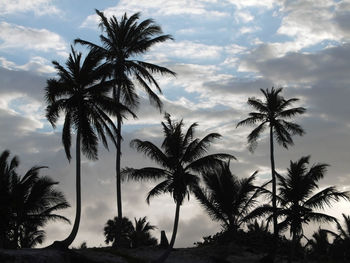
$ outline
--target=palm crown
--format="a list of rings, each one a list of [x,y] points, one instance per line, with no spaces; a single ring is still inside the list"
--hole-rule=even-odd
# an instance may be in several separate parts
[[[159,25],[155,24],[152,19],[147,19],[138,24],[140,13],[136,13],[129,17],[125,13],[119,21],[114,15],[108,19],[103,12],[96,10],[97,15],[99,16],[101,21],[99,25],[105,34],[100,35],[101,46],[81,39],[76,39],[75,42],[94,48],[98,49],[112,66],[112,75],[115,81],[114,92],[114,98],[121,101],[130,108],[137,107],[139,95],[136,92],[132,77],[134,77],[149,97],[151,103],[160,108],[162,107],[162,103],[156,94],[152,89],[150,85],[154,85],[159,92],[162,92],[156,80],[153,76],[154,73],[167,74],[175,75],[175,73],[168,69],[154,64],[146,62],[133,58],[144,53],[157,43],[163,42],[173,38],[169,35],[164,35]]]
[[[108,115],[115,115],[122,110],[127,110],[124,106],[117,104],[108,96],[111,86],[111,81],[104,81],[108,70],[108,64],[101,63],[102,59],[101,53],[95,49],[91,50],[82,63],[82,54],[76,52],[72,47],[72,51],[66,63],[67,69],[55,61],[53,63],[58,73],[59,79],[50,79],[47,81],[46,94],[46,99],[48,104],[45,115],[54,128],[61,112],[65,112],[65,117],[62,135],[62,140],[67,157],[70,160],[71,133],[72,129],[76,130],[81,137],[82,143],[82,151],[89,159],[97,159],[97,150],[99,137],[107,148],[107,144],[106,133],[115,144],[115,136],[117,129]]]
[[[322,209],[322,210],[331,205],[333,201],[339,201],[341,198],[349,200],[349,193],[339,191],[333,186],[328,187],[316,193],[313,193],[319,188],[318,181],[323,178],[326,172],[327,164],[317,163],[307,170],[307,166],[309,163],[309,156],[302,158],[296,162],[291,161],[286,176],[277,175],[279,182],[279,192],[278,199],[280,206],[277,211],[277,215],[283,219],[279,224],[279,229],[283,230],[290,226],[290,233],[297,238],[300,238],[303,234],[302,224],[307,224],[312,221],[317,222],[330,222],[328,221],[338,222],[334,217],[314,210]],[[272,209],[270,205],[265,205],[256,209],[251,216],[267,214],[271,213]]]
[[[226,229],[237,230],[245,222],[244,218],[256,203],[259,194],[259,190],[253,183],[256,177],[256,172],[248,178],[239,179],[231,173],[229,166],[229,162],[214,170],[204,173],[203,176],[204,183],[206,188],[203,190],[196,191],[196,197],[214,220],[221,221]]]
[[[173,197],[176,203],[181,205],[185,197],[189,195],[192,190],[198,185],[199,179],[198,174],[212,169],[216,166],[221,166],[222,160],[234,158],[232,155],[219,153],[220,154],[207,154],[208,149],[212,141],[221,137],[218,133],[211,133],[207,135],[202,139],[194,138],[194,130],[197,124],[193,123],[188,129],[186,133],[182,132],[183,124],[182,120],[178,122],[174,122],[170,119],[170,115],[165,115],[166,122],[162,122],[163,130],[165,137],[161,146],[161,149],[149,141],[144,141],[136,139],[131,142],[131,146],[142,152],[163,168],[153,167],[147,167],[139,169],[127,168],[123,171],[124,175],[136,180],[154,180],[163,178],[166,179],[156,186],[148,193],[147,200],[149,203],[150,198],[158,195],[162,193],[169,192]]]
[[[69,205],[61,191],[54,189],[57,183],[47,176],[40,176],[38,171],[47,167],[41,166],[35,166],[30,169],[22,176],[17,174],[16,169],[19,163],[17,158],[15,157],[8,163],[9,151],[4,151],[0,157],[0,177],[1,207],[0,206],[1,216],[0,222],[1,228],[1,238],[2,246],[9,246],[13,248],[22,247],[31,247],[38,243],[41,243],[45,237],[45,231],[39,229],[49,221],[61,220],[69,223],[69,219],[54,213],[57,211],[69,207]]]
[[[248,98],[248,104],[258,111],[249,113],[249,117],[239,122],[236,126],[260,124],[248,135],[248,141],[250,150],[253,151],[257,145],[257,141],[268,125],[272,128],[274,136],[279,144],[288,149],[288,145],[293,145],[292,135],[303,135],[304,132],[300,125],[291,122],[286,120],[298,114],[301,114],[305,112],[305,107],[287,108],[300,99],[294,98],[286,100],[283,96],[279,95],[283,88],[276,89],[272,88],[271,90],[267,89],[265,90],[261,89],[266,101],[254,98]]]

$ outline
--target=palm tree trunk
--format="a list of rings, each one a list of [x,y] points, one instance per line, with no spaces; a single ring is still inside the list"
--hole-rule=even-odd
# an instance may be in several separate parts
[[[122,118],[121,114],[117,114],[117,136],[116,157],[116,184],[117,206],[117,213],[118,219],[120,222],[120,224],[117,224],[116,233],[116,238],[114,244],[114,246],[118,246],[120,245],[121,231],[121,222],[123,217],[122,214],[122,210],[121,189],[121,126]],[[119,104],[120,102],[120,96],[121,90],[120,85],[117,85],[116,90],[114,88],[114,98],[116,103]]]
[[[274,244],[273,253],[276,254],[277,246],[278,235],[277,222],[277,214],[276,195],[276,179],[275,170],[274,151],[273,131],[273,127],[270,123],[270,158],[271,164],[272,184],[272,196],[273,216],[273,226]]]
[[[116,165],[116,184],[117,202],[117,206],[118,218],[121,219],[122,217],[122,209],[121,190],[121,116],[122,115],[118,114],[117,119],[117,127],[118,131],[117,135],[117,139]]]
[[[71,245],[77,235],[80,223],[81,211],[81,161],[80,140],[81,142],[80,135],[80,131],[77,132],[76,145],[76,214],[74,224],[72,230],[70,234],[65,240],[61,241],[62,243],[62,247],[67,248]]]
[[[176,207],[175,218],[174,222],[173,231],[170,243],[168,248],[163,255],[162,255],[156,260],[152,262],[154,263],[163,263],[167,259],[173,248],[175,242],[178,226],[179,219],[180,205],[181,207],[180,202],[176,202]]]
[[[288,263],[291,263],[293,260],[295,253],[295,251],[297,243],[297,235],[294,233],[293,232],[292,238],[292,242],[290,252],[288,259]]]

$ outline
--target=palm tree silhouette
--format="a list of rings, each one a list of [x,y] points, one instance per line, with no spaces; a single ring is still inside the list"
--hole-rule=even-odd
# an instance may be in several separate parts
[[[331,206],[332,202],[338,201],[341,199],[350,200],[349,196],[349,192],[342,192],[337,190],[335,186],[330,186],[316,193],[313,192],[319,188],[318,181],[323,178],[326,172],[327,164],[318,163],[307,169],[309,162],[309,156],[302,158],[296,162],[290,162],[290,166],[287,171],[287,175],[284,177],[276,173],[279,181],[279,192],[278,199],[280,206],[276,211],[277,216],[283,218],[278,227],[281,232],[289,227],[292,238],[291,260],[294,254],[294,250],[297,244],[303,236],[303,224],[307,224],[310,222],[337,222],[336,218],[314,210],[324,209]],[[274,210],[270,205],[264,205],[255,209],[249,216],[252,217],[273,214]]]
[[[153,225],[152,225],[147,221],[147,217],[146,216],[142,218],[136,219],[135,217],[134,220],[135,225],[133,227],[133,232],[132,232],[130,237],[131,241],[131,245],[134,249],[135,248],[142,246],[155,246],[157,243],[157,239],[151,236],[150,231],[155,229],[157,228]]]
[[[43,242],[45,235],[45,230],[38,230],[45,225],[48,221],[63,220],[61,221],[70,222],[67,218],[56,214],[53,212],[70,207],[62,192],[54,188],[57,183],[47,176],[39,176],[39,170],[48,167],[42,166],[35,166],[30,169],[22,176],[17,174],[16,169],[19,164],[18,158],[14,157],[9,163],[8,159],[11,153],[6,150],[0,155],[0,183],[1,201],[0,206],[1,216],[0,220],[2,239],[2,248],[17,248],[32,247]]]
[[[136,57],[145,53],[156,44],[173,38],[169,35],[164,35],[160,27],[151,19],[147,19],[139,23],[138,22],[141,13],[136,13],[129,17],[125,13],[119,21],[114,15],[108,19],[103,12],[95,10],[100,19],[100,27],[105,34],[100,35],[101,46],[91,42],[76,38],[75,43],[79,43],[100,50],[106,59],[112,65],[111,74],[114,79],[113,93],[113,97],[116,103],[122,103],[132,110],[138,106],[139,100],[139,96],[136,91],[136,88],[133,77],[148,96],[151,103],[160,109],[162,108],[162,103],[157,95],[152,89],[152,84],[161,94],[161,90],[156,79],[152,76],[155,73],[176,75],[173,71],[163,67],[136,59]],[[121,126],[123,117],[122,114],[117,114],[117,125],[118,131],[117,135],[116,164],[116,181],[117,203],[118,217],[122,219],[121,182],[121,138]]]
[[[66,63],[66,69],[54,60],[53,63],[57,71],[59,79],[49,79],[45,90],[46,94],[46,100],[48,105],[46,109],[46,117],[55,129],[60,113],[64,112],[65,116],[62,133],[62,140],[67,157],[70,162],[71,158],[70,150],[71,144],[72,130],[76,131],[76,214],[73,228],[69,236],[64,240],[59,242],[55,242],[54,246],[67,248],[73,241],[77,233],[80,224],[81,204],[81,150],[88,159],[97,160],[98,156],[98,140],[100,139],[106,148],[108,148],[106,134],[110,137],[113,143],[116,144],[115,137],[117,130],[113,122],[107,115],[115,115],[121,111],[125,111],[126,107],[115,103],[108,95],[111,86],[111,82],[105,81],[105,77],[109,70],[108,65],[101,63],[103,57],[98,50],[92,49],[82,62],[82,54],[77,52],[71,47],[71,53]]]
[[[125,217],[120,221],[118,217],[114,217],[114,220],[108,220],[104,228],[105,242],[107,244],[112,243],[114,247],[117,240],[125,247],[131,248],[136,248],[142,246],[155,246],[158,240],[151,236],[150,231],[155,229],[156,227],[147,222],[147,217],[140,218],[138,219],[134,218],[135,226],[129,219]],[[121,237],[117,238],[117,230],[120,230],[120,236]]]
[[[255,98],[248,98],[248,104],[258,111],[256,112],[250,112],[249,117],[241,121],[237,125],[237,127],[245,125],[251,125],[260,124],[247,136],[250,151],[254,151],[257,145],[258,140],[268,124],[270,135],[270,156],[272,180],[272,203],[274,210],[273,223],[275,240],[277,241],[278,236],[276,206],[276,179],[275,172],[274,149],[274,136],[278,144],[282,145],[284,148],[288,148],[289,145],[293,145],[292,135],[303,135],[304,131],[300,125],[285,120],[291,118],[298,114],[302,114],[306,111],[304,107],[290,108],[287,107],[300,99],[294,98],[286,100],[280,93],[282,92],[282,88],[275,90],[272,86],[272,89],[261,90],[265,98],[264,102]]]
[[[199,175],[204,172],[221,165],[223,160],[234,158],[232,155],[219,153],[215,154],[207,154],[208,149],[212,141],[221,137],[218,133],[211,133],[207,135],[202,139],[194,138],[194,131],[198,124],[193,123],[184,134],[183,129],[183,121],[176,122],[171,120],[170,115],[165,115],[166,122],[162,122],[164,138],[160,149],[151,142],[134,139],[131,144],[136,150],[143,153],[162,167],[145,167],[140,169],[126,168],[123,171],[123,176],[130,179],[139,180],[155,180],[164,179],[148,193],[146,200],[149,204],[150,199],[163,193],[170,193],[172,196],[176,205],[175,217],[172,236],[168,250],[155,262],[163,262],[169,255],[174,245],[176,237],[179,219],[180,207],[187,195],[189,198],[190,193],[196,191],[200,179]]]
[[[327,232],[320,228],[312,234],[312,239],[308,240],[306,246],[310,247],[311,251],[310,251],[312,255],[313,255],[317,258],[323,258],[329,254],[330,246],[330,244],[328,238]]]
[[[107,245],[111,242],[113,246],[116,246],[116,242],[119,241],[119,246],[123,246],[129,248],[131,244],[130,237],[134,230],[132,223],[129,219],[125,217],[121,220],[117,217],[114,217],[113,221],[112,219],[108,220],[104,228],[105,242]],[[117,231],[119,236],[117,238]]]
[[[342,251],[343,255],[342,256],[344,260],[350,258],[350,252],[349,254],[348,249],[350,246],[350,216],[348,216],[344,214],[342,214],[344,225],[343,227],[338,221],[336,222],[337,228],[337,233],[334,232],[330,230],[322,229],[325,233],[330,234],[334,237],[334,241],[333,243],[337,248],[338,246],[338,250]]]
[[[259,189],[255,187],[253,183],[256,177],[257,172],[256,172],[248,178],[239,179],[230,172],[229,162],[214,170],[208,171],[203,174],[204,183],[206,188],[203,190],[199,188],[195,193],[197,198],[213,220],[221,221],[225,229],[236,231],[246,222],[244,219],[249,212],[256,203],[259,193]]]

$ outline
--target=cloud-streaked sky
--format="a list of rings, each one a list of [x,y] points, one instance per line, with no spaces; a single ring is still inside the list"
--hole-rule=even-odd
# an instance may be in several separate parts
[[[74,220],[75,199],[74,184],[74,160],[69,164],[63,151],[60,127],[54,131],[44,117],[45,106],[43,96],[47,78],[53,77],[55,72],[50,61],[56,60],[64,64],[73,40],[77,37],[98,43],[98,20],[93,9],[104,11],[107,16],[114,15],[119,17],[124,13],[142,12],[141,19],[152,18],[161,25],[164,33],[173,35],[175,40],[157,45],[144,55],[143,59],[168,67],[177,73],[177,77],[157,77],[163,91],[164,109],[177,119],[183,118],[186,124],[199,123],[197,136],[202,136],[210,132],[218,132],[224,137],[212,146],[212,152],[230,152],[239,159],[231,164],[232,171],[240,177],[247,176],[259,169],[259,184],[269,177],[269,157],[267,136],[263,137],[255,153],[251,154],[247,149],[246,137],[251,128],[235,128],[238,121],[246,117],[250,110],[246,104],[248,97],[260,97],[259,88],[284,87],[283,93],[286,98],[295,97],[301,98],[298,105],[307,108],[307,114],[294,120],[306,129],[306,135],[301,138],[295,137],[295,145],[288,150],[276,147],[276,162],[278,170],[283,173],[291,160],[295,160],[305,155],[311,155],[311,163],[324,162],[331,165],[321,187],[331,184],[337,185],[341,190],[350,190],[350,106],[350,1],[313,0],[185,0],[123,0],[119,1],[47,0],[1,0],[0,7],[0,151],[8,149],[21,160],[20,170],[24,171],[37,164],[50,166],[45,172],[59,182],[59,187],[65,194],[73,206],[62,213]],[[104,245],[103,228],[106,221],[116,215],[115,173],[114,168],[115,152],[112,146],[109,152],[101,147],[98,162],[83,160],[82,167],[83,204],[81,226],[74,245],[87,241],[88,246]],[[158,229],[155,234],[159,239],[159,230],[165,229],[170,237],[176,207],[169,195],[152,200],[150,206],[145,203],[146,194],[153,184],[128,182],[123,185],[123,202],[124,214],[130,218],[147,216]],[[146,139],[160,144],[162,115],[148,104],[148,99],[143,98],[136,120],[128,119],[123,127],[122,166],[141,167],[149,163],[143,156],[129,147],[130,140],[135,138]],[[220,228],[219,224],[211,221],[193,197],[182,207],[176,247],[190,246],[203,236],[215,233]],[[68,234],[72,226],[57,223],[47,225],[47,244]],[[327,212],[337,216],[343,212],[349,215],[350,203],[341,202]],[[86,52],[84,48],[76,46],[79,51]]]

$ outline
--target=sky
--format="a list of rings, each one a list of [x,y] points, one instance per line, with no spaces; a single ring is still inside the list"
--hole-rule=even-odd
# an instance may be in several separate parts
[[[312,0],[170,0],[113,0],[95,1],[73,0],[0,0],[0,152],[8,148],[13,155],[19,156],[21,162],[19,171],[23,173],[34,165],[45,165],[50,167],[41,173],[54,178],[72,206],[61,213],[74,221],[75,207],[75,162],[68,163],[61,142],[61,125],[54,130],[45,118],[45,102],[43,98],[47,79],[56,76],[51,60],[64,64],[76,37],[98,43],[100,31],[94,9],[102,11],[108,16],[121,17],[126,11],[129,16],[136,12],[141,12],[141,19],[153,18],[162,28],[165,34],[171,34],[175,39],[155,46],[141,58],[167,67],[177,73],[176,77],[157,77],[163,92],[164,110],[177,120],[183,119],[187,127],[194,122],[199,123],[196,136],[201,137],[212,132],[219,132],[223,137],[212,145],[211,151],[234,154],[238,160],[231,163],[231,171],[239,177],[246,177],[259,170],[257,183],[263,183],[270,177],[268,136],[264,133],[254,154],[248,152],[246,138],[252,127],[236,128],[236,124],[252,110],[246,104],[248,97],[262,98],[260,89],[283,87],[283,96],[287,98],[296,97],[301,100],[294,105],[305,107],[308,113],[293,119],[305,129],[306,133],[303,137],[294,137],[295,145],[287,150],[276,146],[276,167],[283,175],[291,160],[296,161],[302,156],[311,155],[311,164],[320,162],[330,164],[326,176],[320,183],[321,189],[329,185],[336,185],[341,190],[350,190],[350,106],[350,1]],[[116,215],[115,170],[115,151],[111,145],[109,152],[100,146],[99,160],[94,162],[82,159],[82,215],[80,229],[73,246],[77,246],[86,240],[88,246],[104,246],[103,228],[105,223]],[[161,230],[165,230],[170,239],[175,211],[175,204],[169,194],[153,199],[149,205],[145,202],[146,194],[155,183],[124,182],[122,187],[123,213],[131,219],[145,216],[158,228],[153,234],[159,239]],[[123,127],[122,166],[139,168],[151,164],[144,156],[129,147],[130,141],[135,138],[151,141],[160,146],[162,135],[160,123],[164,115],[150,105],[147,98],[140,93],[142,97],[137,119],[128,119]],[[193,196],[181,208],[176,247],[188,247],[205,236],[214,234],[220,230],[220,223],[212,222]],[[70,233],[71,225],[60,223],[50,223],[45,228],[47,236],[44,246],[57,239],[63,239]],[[350,203],[339,202],[325,212],[340,218],[341,213],[349,214]],[[76,49],[86,54],[86,49],[76,44]]]

